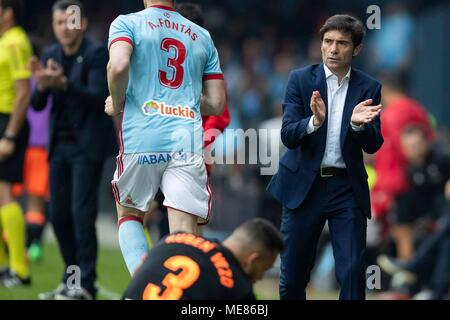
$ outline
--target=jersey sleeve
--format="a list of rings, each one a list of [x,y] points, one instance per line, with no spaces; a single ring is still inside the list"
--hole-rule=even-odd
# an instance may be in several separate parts
[[[108,44],[109,49],[113,43],[120,41],[124,41],[129,43],[133,46],[135,41],[134,40],[134,36],[132,22],[126,15],[121,15],[115,19],[110,26]]]
[[[209,51],[208,60],[205,67],[203,74],[203,81],[219,79],[224,79],[224,78],[220,65],[219,55],[217,50],[214,45],[214,44],[211,38],[209,44]]]
[[[31,58],[31,48],[29,44],[25,41],[15,41],[8,44],[7,49],[9,51],[9,55],[10,59],[8,59],[10,67],[12,78],[15,81],[19,80],[28,79],[31,77],[31,72],[28,66],[29,62]]]

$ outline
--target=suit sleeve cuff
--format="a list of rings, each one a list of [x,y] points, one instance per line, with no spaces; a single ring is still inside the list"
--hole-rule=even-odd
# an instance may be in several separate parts
[[[321,126],[314,126],[313,122],[314,120],[314,114],[310,119],[308,123],[307,130],[306,128],[307,134],[310,134],[318,130]]]
[[[350,122],[350,123],[352,130],[357,131],[357,132],[360,131],[364,130],[365,126],[364,124],[358,125],[360,126],[356,125],[355,125]]]

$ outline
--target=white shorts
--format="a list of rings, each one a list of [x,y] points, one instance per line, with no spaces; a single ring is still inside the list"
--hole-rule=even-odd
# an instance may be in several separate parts
[[[194,153],[174,152],[166,153],[148,153],[126,154],[117,156],[117,166],[112,183],[113,193],[117,203],[125,207],[131,207],[146,213],[149,209],[151,202],[160,188],[165,197],[164,206],[188,213],[198,217],[201,224],[208,221],[211,209],[211,195],[205,163],[202,156]]]

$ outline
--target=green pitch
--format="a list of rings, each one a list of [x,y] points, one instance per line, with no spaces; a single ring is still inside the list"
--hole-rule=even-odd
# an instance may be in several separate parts
[[[52,290],[57,287],[63,271],[63,264],[56,244],[47,242],[44,247],[44,257],[42,261],[31,264],[32,280],[32,286],[12,289],[7,289],[0,286],[0,300],[36,300],[38,293]],[[119,299],[121,294],[123,293],[129,282],[130,278],[119,250],[100,248],[99,249],[99,259],[97,267],[97,271],[99,287],[99,293],[97,298],[102,300]]]
[[[36,300],[39,293],[53,290],[57,287],[63,271],[63,263],[57,245],[52,242],[47,242],[44,246],[44,258],[39,262],[31,263],[32,281],[32,286],[12,289],[7,289],[0,286],[0,300]],[[129,283],[130,278],[121,254],[120,250],[99,247],[99,259],[97,269],[99,292],[97,298],[101,300],[112,300],[119,299]],[[269,281],[270,291],[264,286],[256,288],[255,292],[258,299],[278,299],[277,291]]]
[[[47,242],[44,247],[44,257],[42,261],[31,264],[32,278],[32,286],[20,288],[8,289],[0,286],[0,300],[36,300],[39,293],[52,290],[57,286],[62,274],[63,268],[63,264],[56,244],[52,242]],[[98,299],[103,300],[110,300],[119,299],[126,288],[130,280],[125,264],[119,250],[115,249],[100,247],[99,252],[99,259],[97,269],[99,289]],[[278,278],[267,277],[262,281],[258,282],[255,286],[255,294],[259,300],[278,300]],[[329,292],[327,293],[310,293],[308,296],[309,299],[325,300],[338,298],[338,292]],[[368,295],[368,299],[373,299],[376,297]]]

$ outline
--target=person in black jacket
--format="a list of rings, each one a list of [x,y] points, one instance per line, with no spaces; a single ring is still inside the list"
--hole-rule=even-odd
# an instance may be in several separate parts
[[[49,147],[50,173],[50,198],[49,214],[66,268],[73,265],[79,266],[81,273],[81,287],[67,285],[68,274],[64,272],[61,285],[54,291],[38,296],[42,299],[94,299],[96,294],[95,284],[96,276],[97,242],[95,224],[98,206],[98,189],[105,158],[116,153],[113,122],[103,113],[104,102],[108,94],[106,71],[108,55],[106,46],[95,43],[84,36],[87,26],[87,21],[82,4],[77,1],[61,0],[53,5],[53,29],[58,42],[44,50],[40,61],[36,58],[32,59],[31,67],[38,86],[32,97],[32,107],[37,110],[43,109],[51,96],[53,100],[53,108],[51,112]],[[77,10],[72,11],[74,5],[80,8],[81,22],[78,27],[75,22]]]

